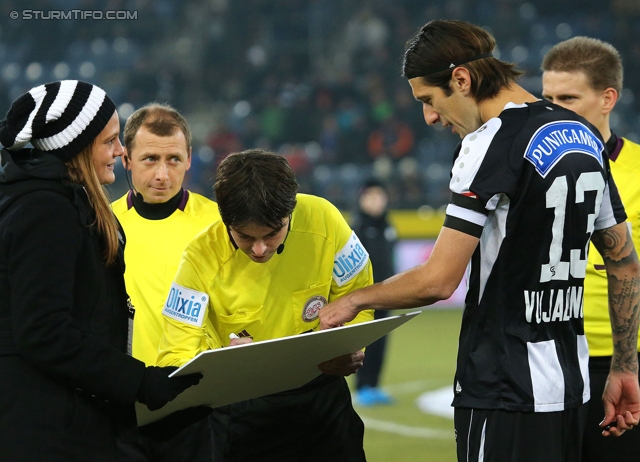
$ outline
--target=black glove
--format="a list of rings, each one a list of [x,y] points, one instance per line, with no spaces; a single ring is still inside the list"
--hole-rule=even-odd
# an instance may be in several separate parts
[[[149,410],[153,411],[159,409],[174,398],[188,387],[195,385],[203,378],[202,374],[196,373],[171,378],[168,376],[178,368],[176,367],[162,367],[150,366],[145,368],[143,379],[137,394],[137,400],[147,406]]]
[[[206,417],[212,413],[213,409],[207,406],[198,406],[177,411],[155,422],[139,427],[139,435],[158,441],[165,441],[172,438],[196,422]]]

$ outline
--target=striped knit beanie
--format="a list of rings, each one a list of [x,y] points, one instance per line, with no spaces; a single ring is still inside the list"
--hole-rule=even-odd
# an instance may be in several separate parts
[[[116,108],[114,103],[101,88],[85,82],[74,80],[65,80],[46,84],[33,88],[14,101],[4,120],[0,124],[0,142],[9,151],[20,150],[30,141],[34,148],[53,154],[65,162],[76,156],[86,147],[93,142],[94,138],[101,132],[113,115]]]

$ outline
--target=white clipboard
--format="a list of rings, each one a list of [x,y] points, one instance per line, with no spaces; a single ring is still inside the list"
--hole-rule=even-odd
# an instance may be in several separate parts
[[[203,404],[213,408],[292,389],[302,386],[321,374],[317,366],[322,362],[360,350],[421,313],[417,311],[353,325],[264,341],[206,351],[201,353],[177,370],[171,375],[182,375],[197,372],[202,373],[203,377],[198,385],[189,388],[158,411],[149,411],[145,405],[136,402],[136,410],[139,427],[154,422],[176,411]]]

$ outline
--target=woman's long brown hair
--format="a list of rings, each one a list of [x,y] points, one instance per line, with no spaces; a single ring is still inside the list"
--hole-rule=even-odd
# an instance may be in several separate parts
[[[108,197],[104,188],[100,183],[94,167],[92,156],[93,143],[85,148],[76,156],[66,163],[70,181],[83,186],[87,194],[90,203],[94,210],[96,215],[96,221],[91,225],[96,227],[105,244],[104,257],[105,261],[108,266],[114,263],[118,252],[118,228],[116,219],[112,211]]]

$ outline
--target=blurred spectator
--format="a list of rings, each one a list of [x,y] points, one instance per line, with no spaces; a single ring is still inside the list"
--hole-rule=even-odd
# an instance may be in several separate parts
[[[404,122],[392,115],[382,122],[379,128],[373,131],[368,138],[368,152],[373,160],[381,156],[386,156],[396,160],[400,159],[408,155],[413,147],[414,143],[414,136],[410,127]]]
[[[627,38],[640,34],[640,3],[634,0],[617,0],[608,3],[595,0],[516,2],[509,0],[453,0],[442,4],[417,0],[355,2],[328,0],[287,0],[275,3],[262,0],[197,0],[183,4],[175,1],[87,0],[55,1],[56,8],[89,11],[117,10],[131,18],[114,21],[84,20],[8,19],[11,10],[23,11],[17,0],[6,0],[0,7],[4,19],[0,24],[0,109],[34,85],[64,78],[89,80],[103,86],[120,103],[130,104],[134,110],[150,101],[167,102],[182,111],[189,120],[226,120],[242,148],[257,147],[282,152],[288,145],[315,142],[321,146],[321,155],[311,159],[315,168],[353,164],[366,168],[385,155],[392,159],[415,158],[420,169],[407,188],[401,173],[390,171],[388,189],[399,194],[392,207],[412,207],[416,204],[444,205],[449,195],[431,194],[445,185],[446,178],[432,174],[451,159],[442,159],[442,152],[450,153],[450,134],[427,132],[418,103],[412,100],[400,75],[400,60],[407,37],[428,18],[470,19],[489,27],[503,47],[494,53],[515,62],[528,73],[520,83],[536,95],[542,90],[537,59],[556,43],[571,36],[587,34],[609,41],[620,50],[628,77],[640,73],[640,44]],[[634,141],[640,141],[640,81],[631,78],[611,119],[614,130]],[[413,142],[393,154],[383,126],[391,115],[411,131]],[[212,128],[195,124],[194,129],[194,151],[209,144]],[[43,0],[37,0],[28,7],[45,13],[54,8]],[[195,190],[210,190],[210,184],[188,185]],[[428,189],[420,186],[425,175],[429,178]],[[199,181],[200,176],[190,175],[188,181]],[[349,191],[349,184],[335,190]]]
[[[285,141],[283,137],[285,127],[286,113],[283,107],[279,105],[275,96],[270,96],[260,113],[260,128],[262,133],[270,140],[271,144],[279,144]]]
[[[365,118],[357,118],[348,130],[342,130],[340,140],[339,150],[340,154],[338,159],[339,163],[353,163],[361,165],[366,164],[371,164],[371,158],[367,151],[367,140],[370,128]]]
[[[373,13],[370,8],[363,8],[346,24],[346,40],[345,42],[352,52],[367,52],[384,46],[389,35],[389,27],[387,23]]]
[[[230,154],[236,152],[243,150],[242,142],[239,137],[230,127],[226,122],[221,122],[210,135],[207,142],[208,146],[212,148],[214,152],[215,164],[216,166]]]
[[[389,222],[387,218],[388,195],[384,184],[379,180],[372,178],[365,181],[359,191],[357,205],[351,224],[352,228],[369,254],[373,270],[374,282],[379,282],[390,277],[395,274],[393,257],[397,234],[395,229]],[[386,335],[367,347],[364,364],[358,371],[356,375],[356,390],[354,402],[361,406],[372,406],[384,404],[391,404],[393,400],[386,391],[379,387],[379,383],[386,347],[387,337]],[[376,320],[388,316],[388,311],[376,310],[374,314]]]
[[[326,115],[322,124],[322,129],[320,134],[319,141],[321,148],[321,162],[324,164],[332,164],[336,163],[340,147],[340,132],[338,123],[336,117],[332,115]]]

